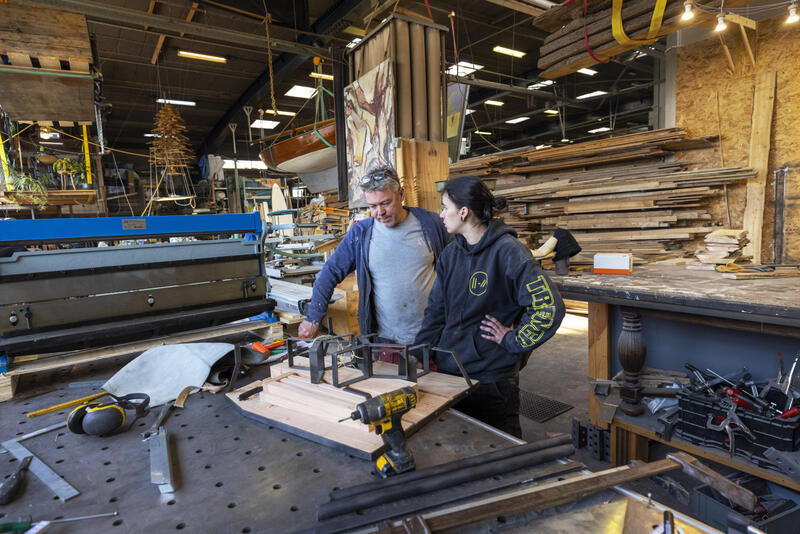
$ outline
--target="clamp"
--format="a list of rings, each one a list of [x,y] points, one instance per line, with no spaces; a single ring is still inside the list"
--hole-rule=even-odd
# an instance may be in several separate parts
[[[725,419],[718,424],[713,424],[712,421],[714,414],[709,414],[706,423],[706,428],[713,430],[720,431],[725,430],[728,435],[729,443],[729,453],[732,457],[735,452],[734,430],[738,427],[751,441],[756,441],[756,438],[749,428],[744,424],[736,413],[737,405],[731,401]]]

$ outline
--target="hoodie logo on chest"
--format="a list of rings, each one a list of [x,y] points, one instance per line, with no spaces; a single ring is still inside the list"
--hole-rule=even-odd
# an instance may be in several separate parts
[[[478,271],[473,273],[469,281],[469,290],[472,295],[479,296],[483,295],[487,291],[488,285],[488,275],[482,271]]]

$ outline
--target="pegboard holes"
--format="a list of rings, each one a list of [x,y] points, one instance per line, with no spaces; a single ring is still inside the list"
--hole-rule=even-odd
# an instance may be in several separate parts
[[[274,429],[275,428],[271,425],[269,425],[268,428],[270,430]]]
[[[109,447],[105,446],[100,449],[101,451],[105,451],[109,449]]]
[[[20,425],[25,424],[26,424],[26,421],[22,420],[24,421],[20,421],[19,423]]]
[[[296,456],[300,457],[303,456],[303,452],[302,451],[298,451],[296,454]]]
[[[58,501],[59,499],[59,497],[57,496],[53,496],[53,500]]]
[[[7,515],[4,513],[0,513],[0,519],[4,518]]]
[[[115,478],[113,477],[109,477],[111,478],[106,479],[106,483],[111,483],[115,481]]]
[[[116,497],[111,497],[108,502],[110,503],[114,503],[118,501],[118,498]]]
[[[469,431],[467,430],[462,430],[462,434],[466,434],[465,435],[469,433]]]
[[[216,484],[215,482],[215,487],[217,487],[218,488],[223,486],[224,485],[223,482],[217,482]]]
[[[281,489],[282,485],[280,484],[275,484],[272,486],[274,490],[276,490]]]
[[[59,432],[58,434],[57,432],[57,437],[61,437],[65,435],[64,434],[63,432]]]
[[[237,505],[237,503],[233,502],[231,502],[227,504],[227,508],[232,509],[236,507]]]
[[[61,515],[54,517],[54,520],[60,520],[64,518],[64,516],[59,516]]]
[[[28,402],[24,402],[23,405],[26,406],[30,405],[30,404],[29,400]]]
[[[59,450],[64,448],[64,446],[63,445],[59,445],[55,447],[57,448],[55,449]]]
[[[290,507],[290,511],[295,512],[299,510],[299,507],[295,505],[294,505]]]
[[[121,519],[117,519],[112,522],[113,527],[114,526],[119,526],[123,524],[123,520]]]
[[[497,448],[496,444],[492,443],[488,446],[493,449]]]
[[[63,459],[59,459],[54,463],[59,464],[60,464],[64,462],[64,460]]]
[[[193,440],[194,438],[194,436],[189,436],[188,435],[187,440]]]
[[[287,438],[283,438],[282,437],[281,442],[287,442]]]
[[[227,424],[222,427],[226,429],[230,428],[230,426],[231,425]]]
[[[210,464],[206,464],[205,466],[204,464],[204,469],[211,469],[212,467],[212,465]]]
[[[180,428],[184,428],[188,426],[188,425],[184,423],[185,424],[181,424],[180,427]]]
[[[440,447],[442,446],[442,443],[441,442],[437,442],[436,441],[435,446]]]
[[[186,526],[186,524],[184,523],[180,523],[175,526],[176,530],[183,530]]]
[[[235,441],[239,441],[240,439],[240,437],[236,436],[232,439]]]
[[[220,414],[214,414],[216,415],[213,417],[218,418],[220,417]]]
[[[441,417],[438,419],[440,422],[444,422],[445,420],[445,418]]]
[[[172,499],[168,501],[167,502],[166,504],[170,506],[174,505],[177,502],[173,499]]]
[[[246,452],[245,450],[245,455],[251,455],[252,453],[252,451],[251,450],[247,450]]]
[[[256,469],[258,469],[258,471],[265,471],[266,469],[266,467],[264,466],[260,466]]]
[[[340,487],[336,486],[334,486],[331,491],[335,492],[336,491],[340,490]]]
[[[498,523],[503,524],[504,524],[508,521],[507,520],[504,516],[498,516],[496,519]]]
[[[25,433],[21,431],[19,432],[17,432],[16,435],[19,436],[24,435]]]
[[[63,411],[61,411],[56,414],[62,416],[66,413]]]
[[[12,457],[12,458],[9,459],[9,463],[13,463],[17,461],[17,459]]]
[[[143,427],[147,424],[145,422],[141,422],[136,426]]]
[[[111,461],[106,461],[102,464],[105,466],[107,466],[111,464]]]
[[[208,409],[209,408],[211,408],[214,406],[211,404],[207,404]]]
[[[249,534],[251,532],[251,528],[249,527],[245,527],[240,531],[244,534]]]
[[[502,476],[498,475],[495,475],[491,478],[493,478],[493,480],[498,481],[502,480]]]
[[[321,469],[319,468],[314,468],[312,471],[315,473],[320,473],[321,471]]]
[[[172,415],[173,418],[180,417],[182,413],[178,412]]]
[[[196,452],[194,453],[199,454],[203,452],[202,449],[198,449],[194,451]]]

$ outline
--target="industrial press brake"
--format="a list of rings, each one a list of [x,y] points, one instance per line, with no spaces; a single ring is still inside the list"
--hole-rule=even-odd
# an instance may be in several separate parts
[[[263,224],[258,213],[246,214],[25,220],[0,221],[0,249],[6,247],[6,257],[0,257],[0,373],[12,368],[15,356],[60,352],[109,345],[192,329],[202,328],[256,315],[268,309],[268,283],[264,273],[264,243],[269,225]],[[57,250],[29,250],[44,244],[60,244]],[[120,246],[102,246],[108,241],[120,241]]]

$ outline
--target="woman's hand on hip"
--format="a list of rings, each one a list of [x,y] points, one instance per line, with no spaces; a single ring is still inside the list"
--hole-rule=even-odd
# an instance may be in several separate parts
[[[507,327],[502,324],[495,318],[489,315],[485,315],[480,328],[484,332],[480,335],[484,338],[491,340],[498,344],[501,344],[506,333],[513,329],[511,327]]]

